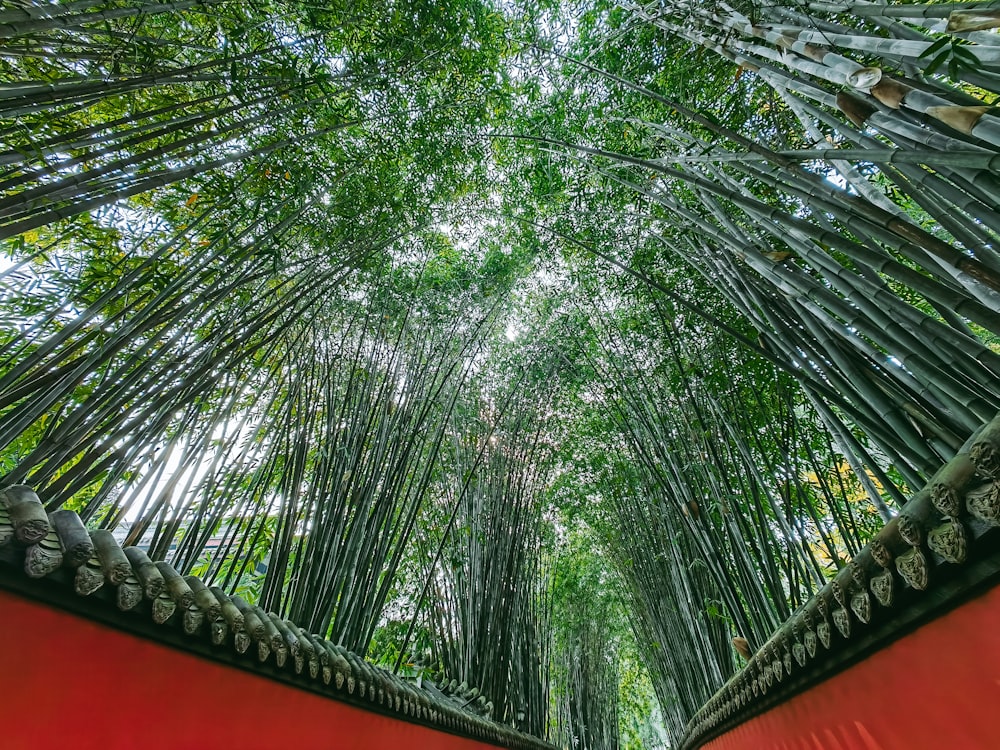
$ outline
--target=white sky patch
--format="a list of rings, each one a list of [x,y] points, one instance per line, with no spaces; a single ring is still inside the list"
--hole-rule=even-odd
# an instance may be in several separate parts
[[[848,184],[845,178],[838,172],[834,170],[828,170],[824,176],[825,180],[835,185],[839,188],[844,190],[848,190]]]

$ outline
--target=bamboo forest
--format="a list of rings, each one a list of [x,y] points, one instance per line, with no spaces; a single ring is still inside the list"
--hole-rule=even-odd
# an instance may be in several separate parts
[[[293,621],[397,674],[465,685],[488,717],[566,749],[605,750],[678,747],[693,716],[786,619],[836,576],[1000,407],[1000,3],[833,0],[2,0],[0,29],[0,486],[31,486],[49,512],[64,509],[204,582]]]

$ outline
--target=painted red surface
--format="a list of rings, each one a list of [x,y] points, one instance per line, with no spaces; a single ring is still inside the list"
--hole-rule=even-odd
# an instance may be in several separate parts
[[[494,747],[369,712],[113,629],[7,592],[0,590],[0,746],[5,750],[48,750],[58,748],[120,750],[257,750],[373,750],[410,748],[420,750],[490,750]]]
[[[712,750],[1000,750],[1000,586],[933,621],[832,678],[728,732],[702,747]]]

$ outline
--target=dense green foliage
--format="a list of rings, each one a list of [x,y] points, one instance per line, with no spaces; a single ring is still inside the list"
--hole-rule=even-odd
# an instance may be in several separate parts
[[[408,675],[461,683],[471,708],[567,747],[595,750],[662,746],[676,741],[693,712],[740,666],[731,638],[756,645],[850,559],[978,425],[1000,411],[1000,183],[998,179],[1000,51],[996,29],[949,4],[790,3],[783,5],[606,2],[122,0],[68,3],[10,0],[0,15],[0,483],[29,483],[52,509],[63,506],[174,563]]]

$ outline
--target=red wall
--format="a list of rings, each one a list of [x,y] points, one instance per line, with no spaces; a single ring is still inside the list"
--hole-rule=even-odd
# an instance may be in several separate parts
[[[110,628],[4,591],[0,590],[0,745],[6,750],[94,749],[150,750],[165,749],[262,750],[378,750],[382,749],[487,750],[493,747],[366,711]]]
[[[704,746],[710,750],[1000,750],[1000,586],[878,651],[870,657],[800,695],[739,726]]]
[[[364,711],[296,688],[157,644],[0,590],[0,744],[5,750],[96,749],[188,750],[201,748],[291,750],[378,750],[382,749],[487,750],[491,746]],[[840,674],[705,745],[711,750],[1000,750],[1000,588],[996,588],[885,648]]]

